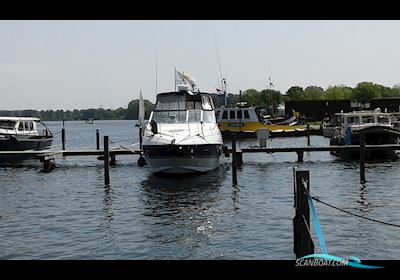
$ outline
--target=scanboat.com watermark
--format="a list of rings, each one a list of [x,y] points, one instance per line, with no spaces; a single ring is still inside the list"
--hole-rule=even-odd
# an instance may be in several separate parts
[[[374,269],[385,268],[382,266],[374,266],[362,264],[360,259],[356,257],[352,256],[350,260],[335,256],[327,254],[312,254],[303,257],[296,260],[296,266],[349,266],[357,268],[368,269]]]

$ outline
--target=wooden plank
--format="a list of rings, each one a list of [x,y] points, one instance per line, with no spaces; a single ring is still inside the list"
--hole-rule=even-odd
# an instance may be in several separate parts
[[[273,147],[267,148],[241,148],[242,152],[247,153],[256,153],[263,152],[267,153],[282,152],[312,152],[335,151],[341,151],[345,150],[350,151],[359,151],[361,146],[355,145],[348,145],[346,146],[336,146],[314,147],[277,147],[271,148]],[[367,145],[364,147],[368,150],[400,150],[400,145],[396,144],[386,144],[384,145]],[[232,152],[232,149],[229,149],[229,152]]]

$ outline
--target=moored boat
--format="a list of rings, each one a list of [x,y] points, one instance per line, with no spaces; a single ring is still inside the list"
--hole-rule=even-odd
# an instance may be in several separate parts
[[[146,160],[154,173],[203,173],[216,169],[219,165],[219,159],[222,152],[223,140],[215,118],[214,105],[210,94],[197,91],[197,92],[190,91],[188,87],[182,85],[178,87],[178,91],[161,93],[158,94],[155,109],[150,115],[149,121],[145,127],[143,139],[143,148]]]
[[[43,150],[51,147],[53,139],[53,135],[47,127],[39,118],[27,117],[0,117],[0,151],[8,151]],[[42,129],[38,128],[42,125]]]
[[[304,126],[298,124],[296,116],[286,120],[282,120],[278,122],[273,122],[267,119],[268,120],[261,121],[256,108],[249,106],[237,106],[235,107],[222,107],[217,110],[217,121],[223,137],[225,138],[229,138],[235,135],[236,136],[247,138],[257,138],[257,129],[268,129],[270,132],[270,137],[299,136],[306,136],[306,130]]]
[[[340,113],[339,126],[335,129],[334,134],[330,141],[330,145],[360,145],[360,140],[361,134],[365,134],[365,145],[372,145],[398,144],[400,132],[394,128],[391,121],[391,117],[389,113],[382,113],[379,110],[375,111],[364,111],[349,113]],[[397,153],[393,150],[366,150],[366,159],[397,159]],[[339,151],[331,153],[347,159],[355,159],[359,158],[359,151]]]

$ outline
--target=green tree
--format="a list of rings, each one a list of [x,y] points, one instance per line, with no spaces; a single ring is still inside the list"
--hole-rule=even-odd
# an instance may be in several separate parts
[[[323,98],[323,88],[322,88],[318,86],[308,86],[304,91],[306,101],[307,100],[319,100]]]
[[[360,82],[354,89],[354,95],[353,95],[355,100],[361,103],[365,103],[369,102],[372,98],[380,98],[382,93],[384,90],[384,86],[372,83],[373,82]]]
[[[352,100],[353,98],[353,89],[349,87],[343,86],[329,86],[323,93],[322,98],[320,99],[327,100]]]
[[[290,99],[291,100],[297,100],[295,101],[305,100],[305,96],[303,88],[299,86],[292,86],[291,89],[290,87],[286,93],[286,94]]]

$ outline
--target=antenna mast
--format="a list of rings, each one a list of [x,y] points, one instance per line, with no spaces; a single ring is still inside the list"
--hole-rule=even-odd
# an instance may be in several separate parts
[[[158,78],[157,80],[158,76],[158,66],[157,64],[158,54],[156,54],[156,71],[155,76],[156,88],[155,86],[156,96],[157,94],[157,89],[158,91],[157,84]]]
[[[221,84],[220,85],[224,92],[224,102],[225,108],[227,105],[226,88],[226,79],[223,79],[222,77],[222,73],[220,59],[218,49],[216,38],[214,33],[214,39],[217,55],[218,62],[219,68],[219,80]]]

